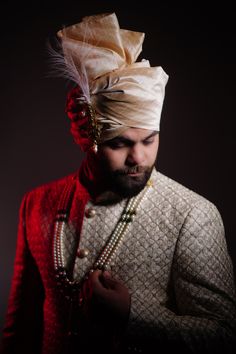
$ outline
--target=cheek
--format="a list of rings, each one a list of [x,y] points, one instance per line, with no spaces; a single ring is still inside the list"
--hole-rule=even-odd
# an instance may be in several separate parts
[[[158,149],[158,145],[159,145],[157,141],[153,147],[152,145],[152,148],[148,151],[147,152],[147,160],[149,163],[149,165],[153,165],[155,162],[157,155]]]
[[[123,168],[125,163],[126,155],[119,150],[105,149],[102,152],[102,158],[103,160],[110,170],[114,171],[115,170]]]
[[[117,152],[113,152],[112,156],[110,158],[110,166],[112,170],[122,169],[124,166],[126,158],[125,154],[122,154],[121,152],[115,151]]]

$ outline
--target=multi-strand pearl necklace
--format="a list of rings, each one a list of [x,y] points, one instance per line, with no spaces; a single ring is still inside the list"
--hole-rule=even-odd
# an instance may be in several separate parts
[[[143,192],[138,194],[137,196],[133,197],[129,200],[125,209],[122,214],[120,219],[117,224],[115,229],[111,235],[107,243],[99,256],[94,264],[93,269],[99,269],[106,270],[110,264],[123,240],[129,224],[133,221],[134,216],[137,211],[137,209],[145,195],[148,189],[152,184],[150,180],[149,180],[146,185]]]
[[[62,196],[60,207],[57,214],[54,231],[54,266],[58,283],[61,287],[61,290],[65,292],[69,298],[72,289],[72,292],[79,289],[81,285],[80,281],[70,279],[67,273],[62,254],[64,234],[66,223],[68,222],[69,214],[69,203],[72,199],[71,196],[74,190],[73,185],[69,185],[65,190]],[[114,230],[105,246],[90,270],[92,271],[96,269],[106,270],[110,264],[123,240],[129,225],[133,220],[134,217],[141,202],[152,184],[151,180],[149,180],[146,185],[143,191],[136,196],[129,199],[125,208]]]

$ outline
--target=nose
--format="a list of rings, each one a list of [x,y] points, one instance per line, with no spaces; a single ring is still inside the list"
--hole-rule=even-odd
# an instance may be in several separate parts
[[[136,146],[136,144],[133,146],[129,148],[131,149],[129,149],[126,161],[126,165],[129,166],[143,165],[144,160],[145,158],[145,154],[143,148],[138,143]]]

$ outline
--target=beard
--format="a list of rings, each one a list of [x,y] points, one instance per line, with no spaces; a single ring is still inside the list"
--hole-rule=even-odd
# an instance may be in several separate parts
[[[145,186],[151,175],[154,165],[150,167],[148,166],[142,166],[126,167],[126,168],[113,171],[107,171],[108,173],[107,175],[110,187],[112,191],[118,194],[122,197],[132,197],[138,194]],[[130,174],[138,173],[140,174],[137,176],[130,176]]]

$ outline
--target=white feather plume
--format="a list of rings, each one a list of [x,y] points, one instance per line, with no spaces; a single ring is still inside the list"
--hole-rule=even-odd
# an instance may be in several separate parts
[[[67,38],[65,30],[62,30],[63,35],[61,39],[55,38],[54,46],[48,42],[47,46],[50,57],[51,66],[52,68],[50,72],[51,76],[61,77],[78,85],[82,91],[84,98],[85,96],[86,101],[90,103],[90,97],[89,82],[85,64],[88,56],[92,49],[87,45],[86,34],[86,30],[84,36],[83,41],[76,43],[75,41],[71,41]],[[91,39],[91,32],[90,37]]]

